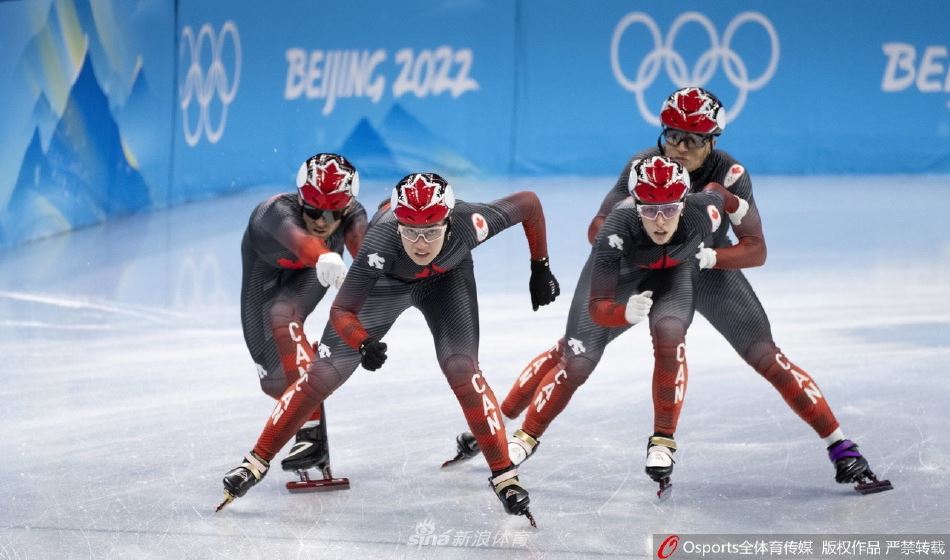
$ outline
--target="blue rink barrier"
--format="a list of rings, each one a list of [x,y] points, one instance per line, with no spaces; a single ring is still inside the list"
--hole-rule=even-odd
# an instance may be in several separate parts
[[[131,213],[232,192],[267,183],[291,183],[299,162],[316,151],[345,152],[367,178],[392,183],[410,170],[436,170],[448,176],[600,175],[617,173],[630,154],[656,142],[659,104],[673,88],[701,84],[721,96],[730,121],[720,144],[757,174],[949,173],[950,167],[950,43],[938,21],[950,21],[950,4],[939,0],[916,1],[914,10],[883,0],[863,2],[684,2],[602,1],[594,10],[568,0],[469,1],[439,4],[424,0],[329,3],[290,0],[265,7],[250,1],[142,0],[28,0],[0,2],[0,78],[4,82],[0,110],[0,247]]]

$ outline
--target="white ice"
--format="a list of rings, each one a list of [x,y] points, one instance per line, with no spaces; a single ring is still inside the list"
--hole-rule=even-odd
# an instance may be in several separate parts
[[[290,496],[283,486],[292,476],[275,467],[260,485],[216,515],[222,475],[250,449],[274,405],[258,388],[256,372],[243,343],[239,321],[240,240],[250,209],[277,187],[133,217],[0,252],[0,558],[491,558],[649,557],[651,533],[946,533],[950,523],[950,371],[950,230],[944,221],[950,204],[950,179],[943,177],[826,178],[756,177],[756,191],[769,249],[768,263],[747,273],[770,316],[776,341],[792,360],[813,375],[847,433],[896,490],[866,497],[836,482],[822,442],[698,315],[687,337],[691,380],[676,439],[680,442],[672,499],[660,504],[643,470],[645,439],[652,429],[650,340],[645,328],[635,328],[609,347],[602,363],[545,435],[539,451],[521,470],[539,528],[504,513],[487,485],[488,468],[480,458],[440,471],[465,421],[435,362],[430,336],[418,312],[406,312],[387,337],[391,356],[383,370],[357,373],[326,403],[334,471],[352,480],[350,491]],[[526,362],[561,336],[576,276],[587,253],[586,226],[613,177],[456,182],[459,198],[486,201],[511,190],[535,189],[545,205],[553,268],[564,291],[557,303],[532,314],[527,291],[528,255],[521,229],[513,228],[475,251],[481,306],[481,366],[500,400]],[[323,332],[329,300],[306,323],[311,338]],[[386,184],[370,184],[361,198],[370,206],[387,196]],[[442,547],[419,543],[427,534]]]

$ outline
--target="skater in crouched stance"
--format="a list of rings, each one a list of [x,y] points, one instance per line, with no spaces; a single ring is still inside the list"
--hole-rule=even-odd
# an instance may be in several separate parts
[[[509,458],[505,430],[494,394],[479,368],[477,298],[471,250],[508,227],[521,223],[529,244],[531,275],[529,286],[533,308],[551,303],[559,293],[559,286],[549,268],[544,217],[538,197],[530,192],[517,193],[487,204],[456,202],[451,185],[433,172],[407,175],[394,188],[389,206],[381,209],[373,218],[361,248],[331,309],[331,319],[321,339],[321,356],[283,396],[258,441],[243,463],[224,476],[226,502],[243,494],[266,474],[269,462],[322,402],[360,366],[372,371],[382,367],[387,357],[387,346],[382,340],[398,316],[409,307],[417,307],[422,313],[433,336],[439,364],[492,471],[490,484],[508,513],[530,517],[528,492],[520,485],[517,470]]]
[[[654,413],[654,436],[650,438],[646,472],[666,490],[672,470],[673,437],[685,394],[687,379],[685,335],[694,314],[694,286],[700,269],[694,255],[705,238],[720,229],[724,210],[737,218],[742,206],[741,201],[718,184],[710,185],[705,192],[689,194],[690,179],[682,164],[661,156],[654,156],[635,162],[630,171],[631,199],[621,203],[608,216],[578,282],[565,331],[566,348],[558,367],[552,368],[540,382],[523,426],[512,435],[509,451],[514,463],[519,464],[533,454],[540,438],[550,423],[565,407],[576,389],[586,381],[600,360],[607,344],[634,325],[647,319],[653,340],[655,360],[653,375]]]
[[[696,310],[705,317],[747,363],[776,389],[791,409],[823,440],[834,468],[836,482],[855,484],[860,493],[869,493],[892,489],[888,481],[878,480],[854,442],[846,438],[824,395],[810,374],[787,358],[774,342],[767,314],[741,269],[763,265],[766,258],[766,246],[759,211],[753,196],[751,178],[744,166],[715,145],[726,124],[726,110],[713,94],[701,88],[689,87],[674,91],[664,102],[660,115],[663,127],[656,146],[631,157],[588,228],[588,238],[593,244],[608,215],[617,204],[629,197],[634,165],[646,158],[664,155],[681,163],[689,173],[693,193],[712,183],[721,184],[743,201],[740,219],[732,218],[714,233],[696,255],[700,268],[695,298]],[[551,379],[562,367],[561,362],[573,354],[566,338],[537,356],[522,372],[502,403],[502,412],[509,418],[516,418],[533,402],[538,401],[539,391],[550,386]],[[671,469],[675,444],[668,438],[662,440],[651,439],[648,463],[668,463]],[[477,445],[466,433],[456,438],[460,458],[477,454]],[[532,433],[526,421],[525,431],[516,431],[511,439],[514,463],[520,463],[515,453],[527,440],[524,435],[539,437],[540,433]],[[734,245],[727,235],[730,228],[738,240]],[[552,389],[556,395],[563,384]]]
[[[341,256],[345,247],[355,258],[367,227],[366,211],[356,198],[359,188],[359,174],[344,156],[322,152],[309,158],[298,169],[295,192],[275,195],[260,203],[252,212],[242,242],[243,273],[241,295],[241,313],[244,338],[256,366],[262,390],[277,400],[295,383],[314,359],[315,349],[304,332],[304,322],[331,287],[339,288],[347,272]],[[296,434],[296,442],[288,457],[302,472],[315,467],[333,481],[330,471],[325,419],[322,407],[318,407]]]

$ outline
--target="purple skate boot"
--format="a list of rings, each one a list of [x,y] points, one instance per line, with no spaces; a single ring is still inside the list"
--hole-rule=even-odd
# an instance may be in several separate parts
[[[867,461],[858,450],[858,445],[850,440],[845,439],[837,442],[828,447],[829,458],[836,468],[836,482],[845,484],[856,483],[855,490],[862,494],[868,494],[881,492],[893,489],[892,483],[888,480],[879,480],[870,469]]]

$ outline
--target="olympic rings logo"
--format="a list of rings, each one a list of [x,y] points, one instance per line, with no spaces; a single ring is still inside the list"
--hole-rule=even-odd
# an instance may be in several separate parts
[[[692,86],[702,87],[712,80],[720,60],[727,79],[738,89],[737,99],[727,110],[731,121],[737,117],[744,106],[749,91],[760,89],[771,80],[777,68],[780,51],[778,34],[770,21],[759,12],[748,11],[738,14],[728,25],[720,40],[717,30],[706,16],[698,12],[684,12],[676,18],[664,41],[656,23],[648,14],[641,12],[631,12],[621,19],[614,31],[611,43],[611,66],[615,77],[622,87],[636,95],[639,110],[646,121],[656,126],[660,125],[660,117],[648,108],[644,98],[644,91],[656,80],[662,66],[677,88]],[[761,26],[769,36],[771,52],[768,65],[761,75],[751,80],[745,63],[730,46],[736,31],[747,23],[755,23]],[[619,46],[626,31],[635,24],[642,24],[651,34],[654,48],[640,63],[635,80],[629,79],[620,67]],[[682,27],[689,22],[696,22],[705,29],[710,41],[710,48],[702,53],[690,72],[684,59],[674,48],[675,41]]]
[[[235,22],[228,20],[224,24],[217,36],[210,24],[203,24],[196,37],[190,26],[185,26],[182,31],[179,47],[179,67],[187,66],[184,82],[179,89],[179,100],[183,121],[183,130],[186,142],[190,146],[196,146],[204,133],[210,143],[217,143],[223,134],[226,123],[228,106],[235,99],[240,79],[242,54],[239,35]],[[234,57],[233,63],[234,71],[233,78],[229,77],[225,66],[221,59],[227,37],[233,43]],[[218,124],[213,125],[209,108],[215,96],[221,102],[222,106]],[[206,42],[210,49],[211,63],[206,73],[202,65],[202,52]],[[188,109],[194,99],[198,105],[198,115],[196,125],[192,127]]]

